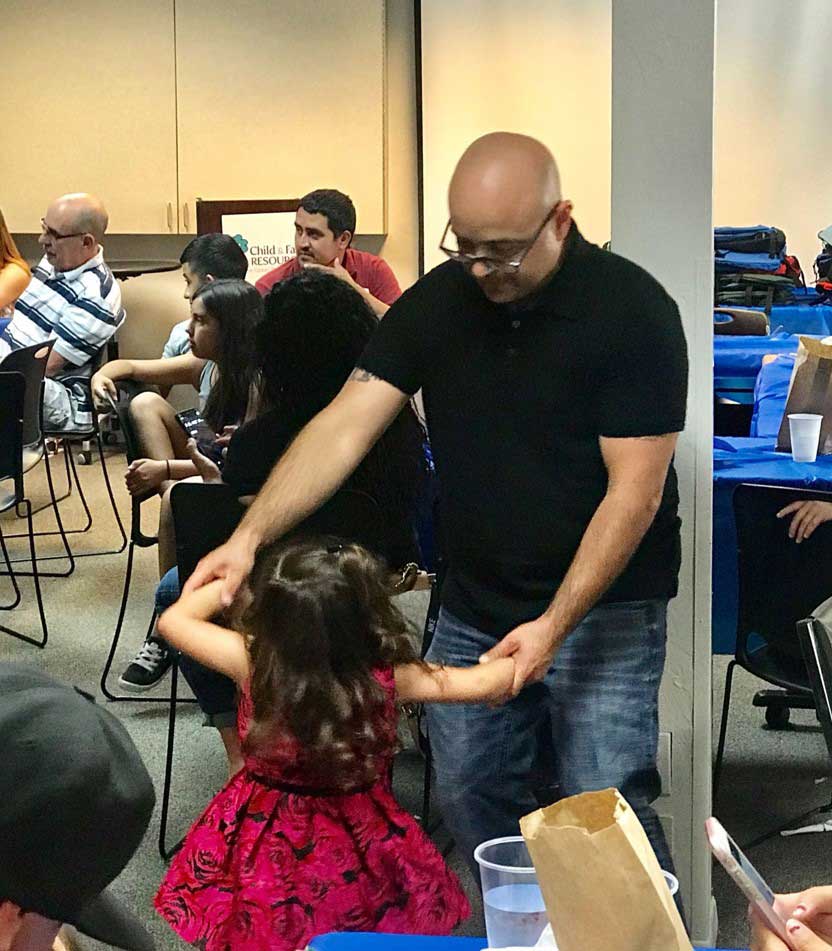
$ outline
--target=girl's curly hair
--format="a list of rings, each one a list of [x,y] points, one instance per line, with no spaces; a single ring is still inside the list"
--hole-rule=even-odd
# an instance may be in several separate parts
[[[248,638],[252,672],[250,688],[254,718],[245,741],[248,752],[268,756],[268,749],[280,736],[292,736],[302,749],[304,775],[328,787],[344,788],[375,781],[379,759],[395,744],[396,724],[382,715],[387,699],[372,670],[404,663],[420,662],[412,643],[413,629],[391,601],[389,578],[383,565],[363,547],[328,538],[287,541],[261,550],[251,577],[251,602],[242,610],[238,625]]]

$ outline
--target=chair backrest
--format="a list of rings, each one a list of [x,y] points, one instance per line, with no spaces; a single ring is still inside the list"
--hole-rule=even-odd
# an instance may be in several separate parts
[[[830,761],[832,764],[832,637],[828,628],[819,618],[811,617],[798,622],[798,634],[813,693],[817,715],[820,722]]]
[[[41,419],[42,389],[47,363],[55,341],[51,340],[12,351],[0,362],[0,372],[19,372],[24,376],[26,386],[23,419],[23,445],[33,445],[41,440]]]
[[[129,408],[129,404],[121,401],[114,401],[110,395],[106,393],[106,401],[118,420],[120,429],[124,438],[127,463],[143,457],[138,436],[135,430]]]
[[[27,386],[25,376],[19,371],[8,372],[3,370],[0,374],[0,479],[14,479],[15,500],[23,498],[23,472],[22,459],[24,410]]]
[[[215,548],[227,541],[240,521],[245,510],[231,487],[224,484],[207,484],[195,482],[180,482],[173,487],[170,498],[173,516],[180,586],[183,585],[195,568],[199,560]]]
[[[173,487],[171,496],[180,584],[184,584],[202,557],[226,541],[233,532],[245,511],[231,487],[224,484],[207,484],[195,482],[180,482]],[[295,528],[290,537],[330,535],[360,544],[374,552],[386,551],[387,531],[379,504],[372,496],[359,490],[342,489],[316,512]],[[404,566],[389,566],[394,570]]]
[[[739,590],[737,653],[746,650],[750,636],[757,633],[779,655],[803,663],[796,630],[797,622],[810,616],[815,607],[828,597],[832,588],[832,522],[819,525],[809,538],[798,544],[788,537],[790,518],[777,519],[776,513],[791,502],[803,499],[817,498],[832,502],[832,494],[777,486],[743,484],[736,488],[733,501],[737,535]]]

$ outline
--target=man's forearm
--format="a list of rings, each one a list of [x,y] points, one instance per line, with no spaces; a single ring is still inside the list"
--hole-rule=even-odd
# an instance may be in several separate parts
[[[623,571],[651,525],[659,504],[659,499],[645,499],[622,490],[607,494],[587,527],[580,545],[571,565],[553,600],[543,616],[551,622],[554,647],[558,647],[592,608]]]

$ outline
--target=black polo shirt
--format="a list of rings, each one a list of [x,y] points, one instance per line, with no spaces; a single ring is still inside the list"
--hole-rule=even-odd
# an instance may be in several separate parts
[[[422,391],[439,484],[443,528],[442,541],[448,564],[442,604],[459,619],[497,636],[542,613],[558,589],[608,485],[598,437],[636,437],[681,431],[684,427],[687,383],[686,347],[677,306],[657,281],[635,264],[585,241],[573,223],[558,271],[533,298],[509,305],[492,304],[458,263],[446,262],[425,275],[389,309],[359,361],[359,366],[408,394]],[[677,481],[671,466],[658,515],[630,562],[603,600],[626,601],[675,596],[680,556]]]

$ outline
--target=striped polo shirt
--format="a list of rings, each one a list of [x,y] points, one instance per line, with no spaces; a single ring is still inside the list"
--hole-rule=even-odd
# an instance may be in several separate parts
[[[54,351],[66,360],[66,366],[53,377],[68,389],[76,428],[86,427],[91,424],[93,407],[91,402],[88,381],[95,369],[99,353],[123,322],[125,314],[121,301],[120,287],[103,259],[103,249],[99,246],[97,254],[83,265],[70,271],[56,272],[44,257],[33,271],[30,283],[16,303],[13,317],[0,338],[0,361],[9,351],[55,339]]]

